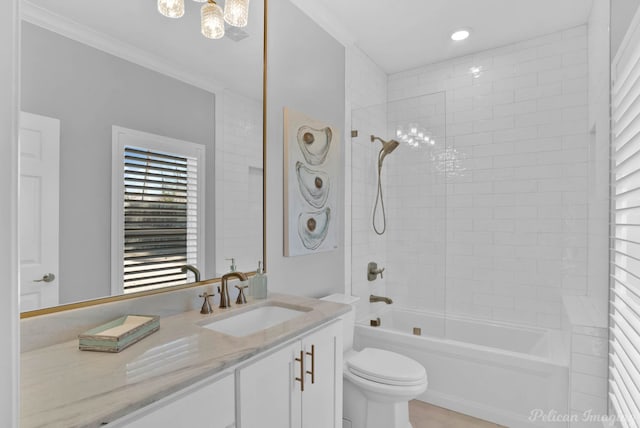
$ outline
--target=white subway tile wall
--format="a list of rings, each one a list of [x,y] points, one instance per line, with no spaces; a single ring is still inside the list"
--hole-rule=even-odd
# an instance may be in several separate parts
[[[388,218],[388,231],[386,235],[387,261],[387,294],[403,306],[442,313],[445,307],[446,237],[447,226],[462,233],[472,230],[471,219],[453,217],[446,224],[446,187],[448,178],[459,180],[457,186],[473,186],[465,180],[464,175],[456,165],[456,152],[447,146],[445,139],[445,92],[438,93],[388,102],[387,130],[385,138],[395,138],[401,141],[401,146],[385,159],[383,176],[388,182],[385,195]],[[420,139],[421,133],[429,137],[428,143]],[[482,192],[482,188],[475,188],[475,192]]]
[[[608,0],[603,2],[594,2],[588,23],[589,105],[590,154],[588,167],[590,183],[589,188],[589,237],[588,272],[589,294],[602,302],[607,302],[609,297],[609,255],[610,167],[610,88],[610,57],[609,34],[610,12]]]
[[[386,138],[387,129],[386,120],[387,75],[363,53],[355,47],[347,49],[347,62],[349,70],[349,97],[352,109],[351,114],[351,130],[358,130],[359,136],[347,140],[347,169],[351,174],[351,180],[347,179],[351,184],[351,191],[346,202],[351,207],[350,236],[351,247],[344,250],[347,255],[351,249],[351,294],[361,297],[358,307],[358,317],[369,312],[368,295],[373,294],[386,295],[385,278],[371,282],[367,281],[367,264],[372,261],[383,267],[387,264],[385,238],[375,234],[371,226],[371,219],[376,187],[376,170],[377,154],[380,148],[379,143],[372,144],[369,139],[371,133]]]
[[[222,119],[218,126],[222,126],[222,132],[217,133],[216,150],[216,196],[217,206],[216,213],[219,217],[216,221],[216,269],[219,274],[227,272],[231,263],[224,258],[236,258],[238,270],[247,271],[256,269],[258,261],[263,259],[262,230],[263,184],[262,143],[262,102],[257,100],[227,91],[217,95],[218,99],[216,106],[222,110],[217,116]]]
[[[588,170],[589,152],[587,26],[580,26],[557,33],[392,75],[388,79],[388,127],[386,138],[394,137],[396,124],[420,120],[437,129],[439,119],[446,124],[446,141],[437,141],[436,147],[418,154],[403,145],[384,161],[388,176],[389,224],[386,246],[388,267],[386,281],[387,293],[400,302],[457,315],[466,315],[551,328],[561,328],[562,295],[587,295]],[[369,176],[360,192],[355,177],[353,194],[372,193],[375,183]],[[442,93],[446,100],[441,119],[436,106],[425,105],[439,96],[433,93]],[[354,227],[362,220],[354,215]],[[365,197],[371,205],[373,194]],[[445,135],[439,128],[435,133]]]
[[[570,423],[570,428],[594,427],[600,428],[604,425],[595,419],[591,420],[589,416],[607,415],[608,350],[608,328],[573,326],[571,333],[570,374],[570,410],[575,419]]]

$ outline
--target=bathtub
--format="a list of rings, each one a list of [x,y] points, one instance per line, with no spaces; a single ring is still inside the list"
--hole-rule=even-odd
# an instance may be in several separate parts
[[[540,409],[546,414],[565,415],[568,411],[568,356],[561,331],[523,327],[506,324],[433,314],[395,307],[387,309],[380,313],[355,323],[354,348],[375,347],[397,352],[409,356],[422,364],[426,368],[429,382],[428,390],[418,399],[426,402],[513,428],[550,426],[557,427],[567,427],[565,422],[545,422],[542,417],[532,422],[529,417],[533,411]],[[379,327],[369,327],[369,320],[379,316],[382,322]],[[417,327],[421,330],[421,336],[414,335],[412,330]]]

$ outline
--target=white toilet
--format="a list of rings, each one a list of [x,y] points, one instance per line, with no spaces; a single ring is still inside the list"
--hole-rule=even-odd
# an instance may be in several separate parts
[[[344,327],[344,361],[343,376],[344,382],[343,405],[343,428],[412,428],[408,415],[408,401],[423,393],[427,387],[427,375],[424,367],[414,360],[396,353],[376,348],[366,348],[360,351],[353,350],[353,341],[355,322],[355,304],[359,298],[335,293],[322,299],[352,305],[352,311],[342,316]]]

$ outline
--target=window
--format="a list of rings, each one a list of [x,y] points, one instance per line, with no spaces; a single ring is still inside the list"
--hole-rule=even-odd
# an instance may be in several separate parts
[[[611,282],[610,321],[610,359],[609,394],[612,405],[624,428],[637,428],[640,421],[640,147],[640,25],[633,25],[613,63],[612,74],[614,81],[612,92],[613,185],[614,191]]]
[[[114,127],[113,200],[112,267],[114,278],[112,289],[114,293],[131,293],[182,284],[190,281],[180,268],[188,263],[204,270],[204,213],[204,146],[122,128]]]

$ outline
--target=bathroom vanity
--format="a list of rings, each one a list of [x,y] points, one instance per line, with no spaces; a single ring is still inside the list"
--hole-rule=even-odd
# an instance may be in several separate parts
[[[213,314],[205,315],[193,311],[162,318],[159,331],[118,354],[79,351],[77,339],[22,353],[22,390],[21,427],[97,427],[105,425],[117,427],[135,427],[182,426],[218,428],[243,427],[340,427],[342,422],[342,326],[337,317],[348,311],[349,307],[341,304],[285,295],[273,295],[268,299],[226,309],[215,309]],[[257,310],[263,322],[267,316],[264,308],[284,309],[299,312],[289,319],[262,329],[246,330],[248,314]],[[216,322],[226,326],[235,316],[245,330],[223,333],[216,330]]]

